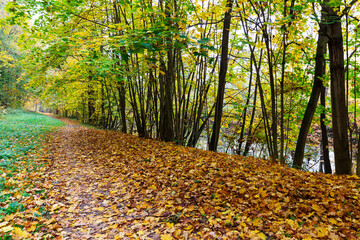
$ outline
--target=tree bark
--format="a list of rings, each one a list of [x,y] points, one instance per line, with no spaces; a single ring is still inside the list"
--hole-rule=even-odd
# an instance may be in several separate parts
[[[171,37],[167,37],[166,41],[168,42],[167,47],[167,68],[165,72],[165,85],[163,89],[164,91],[162,100],[163,100],[162,106],[162,110],[160,114],[162,115],[162,123],[160,127],[160,139],[166,141],[173,141],[174,139],[173,113],[173,98],[174,76],[174,67],[173,50],[172,41]],[[170,18],[170,7],[168,2],[166,0],[165,5],[165,14],[167,18]],[[167,23],[171,25],[171,22]]]
[[[358,144],[357,155],[357,159],[355,160],[357,160],[356,164],[357,162],[356,171],[356,175],[360,177],[360,133],[359,135],[360,130],[358,128],[357,132],[358,131],[359,138],[358,139]]]
[[[273,68],[272,55],[273,57],[272,52],[270,44],[270,39],[269,34],[267,31],[267,27],[264,28],[263,33],[267,52],[267,56],[269,72],[269,77],[271,93],[271,116],[272,120],[271,129],[271,133],[269,137],[271,136],[271,139],[269,143],[272,145],[272,149],[271,158],[272,161],[276,161],[278,157],[278,148],[277,143],[278,139],[277,124],[278,121],[277,116],[277,111],[276,96],[274,72]]]
[[[221,121],[222,117],[223,105],[225,89],[226,81],[226,75],[228,64],[228,54],[229,36],[231,21],[231,12],[232,8],[233,0],[228,0],[226,6],[229,10],[225,13],[222,40],[222,44],[221,57],[220,66],[219,79],[217,95],[215,110],[214,124],[213,126],[211,138],[209,146],[209,150],[213,151],[217,151],[218,142],[220,133]]]
[[[304,151],[307,137],[311,124],[316,108],[323,84],[321,79],[325,73],[325,64],[326,64],[324,56],[326,52],[326,47],[328,40],[327,33],[327,25],[328,24],[324,23],[326,13],[322,12],[322,21],[320,24],[319,35],[317,45],[317,49],[315,63],[315,67],[314,82],[310,98],[303,118],[298,137],[296,147],[293,165],[294,168],[301,168],[303,163]]]
[[[334,141],[335,167],[337,174],[351,174],[351,168],[352,162],[349,155],[348,126],[348,113],[345,98],[345,79],[344,56],[343,39],[341,21],[341,17],[337,15],[336,11],[332,8],[326,5],[326,11],[328,12],[331,23],[328,25],[329,29],[329,53],[330,61],[331,83],[331,92],[332,114],[333,131]]]
[[[287,43],[288,28],[291,26],[292,21],[291,20],[288,24],[284,24],[283,26],[284,30],[283,37],[283,48],[282,59],[281,70],[280,91],[280,96],[281,94],[280,101],[280,162],[281,164],[285,164],[285,139],[284,118],[284,84],[285,80],[286,60],[286,53],[288,44]],[[289,14],[291,19],[293,20],[294,18],[293,8],[295,4],[295,0],[292,0],[291,3],[290,8],[290,12]],[[284,0],[284,18],[287,18],[287,0]]]
[[[322,106],[324,110],[321,114],[320,119],[321,124],[322,144],[322,150],[324,163],[325,173],[330,174],[332,173],[331,165],[329,155],[329,145],[328,140],[327,129],[325,123],[326,117],[325,110],[325,106],[326,100],[325,102],[326,91],[325,86],[322,86],[321,91],[321,98],[320,96],[321,106]],[[324,71],[325,73],[325,68]]]

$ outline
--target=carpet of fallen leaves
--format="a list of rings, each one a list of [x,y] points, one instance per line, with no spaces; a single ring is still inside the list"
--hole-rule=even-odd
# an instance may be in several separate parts
[[[250,157],[235,156],[182,147],[175,144],[140,138],[113,131],[98,130],[70,123],[52,137],[49,149],[51,153],[47,157],[50,164],[46,176],[46,184],[50,185],[47,202],[53,217],[49,220],[60,224],[58,230],[63,239],[262,239],[360,239],[360,179],[355,176],[334,176],[305,172],[281,166],[275,163]]]
[[[10,110],[0,120],[0,240],[41,239],[51,239],[57,232],[57,225],[46,210],[46,204],[45,202],[47,186],[43,174],[46,169],[46,165],[40,154],[44,151],[44,143],[46,143],[46,134],[63,125],[63,124],[50,118],[29,112],[17,110]]]

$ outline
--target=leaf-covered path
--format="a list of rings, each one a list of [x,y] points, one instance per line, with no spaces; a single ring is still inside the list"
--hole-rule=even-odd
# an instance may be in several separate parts
[[[303,172],[278,165],[268,161],[203,151],[147,139],[143,139],[113,131],[98,130],[75,124],[68,119],[69,124],[54,135],[50,143],[49,166],[47,178],[51,184],[48,201],[55,220],[61,225],[59,229],[64,239],[263,239],[358,239],[360,231],[360,207],[359,178],[352,176],[333,176]]]
[[[57,220],[61,223],[63,239],[110,239],[121,234],[118,229],[119,219],[122,216],[121,211],[122,205],[115,196],[121,188],[122,184],[119,180],[119,172],[118,168],[109,163],[109,153],[105,150],[112,144],[103,137],[106,132],[96,131],[92,129],[81,126],[73,122],[67,120],[70,125],[60,130],[57,136],[53,139],[51,153],[53,163],[49,171],[49,177],[53,183],[54,187],[52,193],[52,197],[56,199],[53,205],[53,210],[62,207],[58,213]]]

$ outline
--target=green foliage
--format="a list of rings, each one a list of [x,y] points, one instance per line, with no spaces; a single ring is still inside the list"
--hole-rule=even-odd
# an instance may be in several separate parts
[[[4,30],[6,29],[0,27],[0,106],[11,107],[19,107],[23,105],[26,98],[25,79],[21,80],[18,80],[22,72],[21,67],[18,63],[18,61],[21,57],[21,54],[17,48],[16,43],[19,32],[18,28],[14,27],[9,30]]]

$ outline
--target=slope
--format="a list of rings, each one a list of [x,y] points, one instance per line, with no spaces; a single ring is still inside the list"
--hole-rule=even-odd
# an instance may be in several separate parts
[[[47,179],[52,185],[49,191],[47,203],[54,213],[53,219],[60,224],[59,233],[66,239],[265,239],[360,239],[360,192],[360,179],[355,176],[333,176],[304,172],[259,159],[215,153],[137,137],[113,131],[98,130],[70,123],[51,138],[49,147],[50,153],[47,157],[50,163],[47,173]]]

